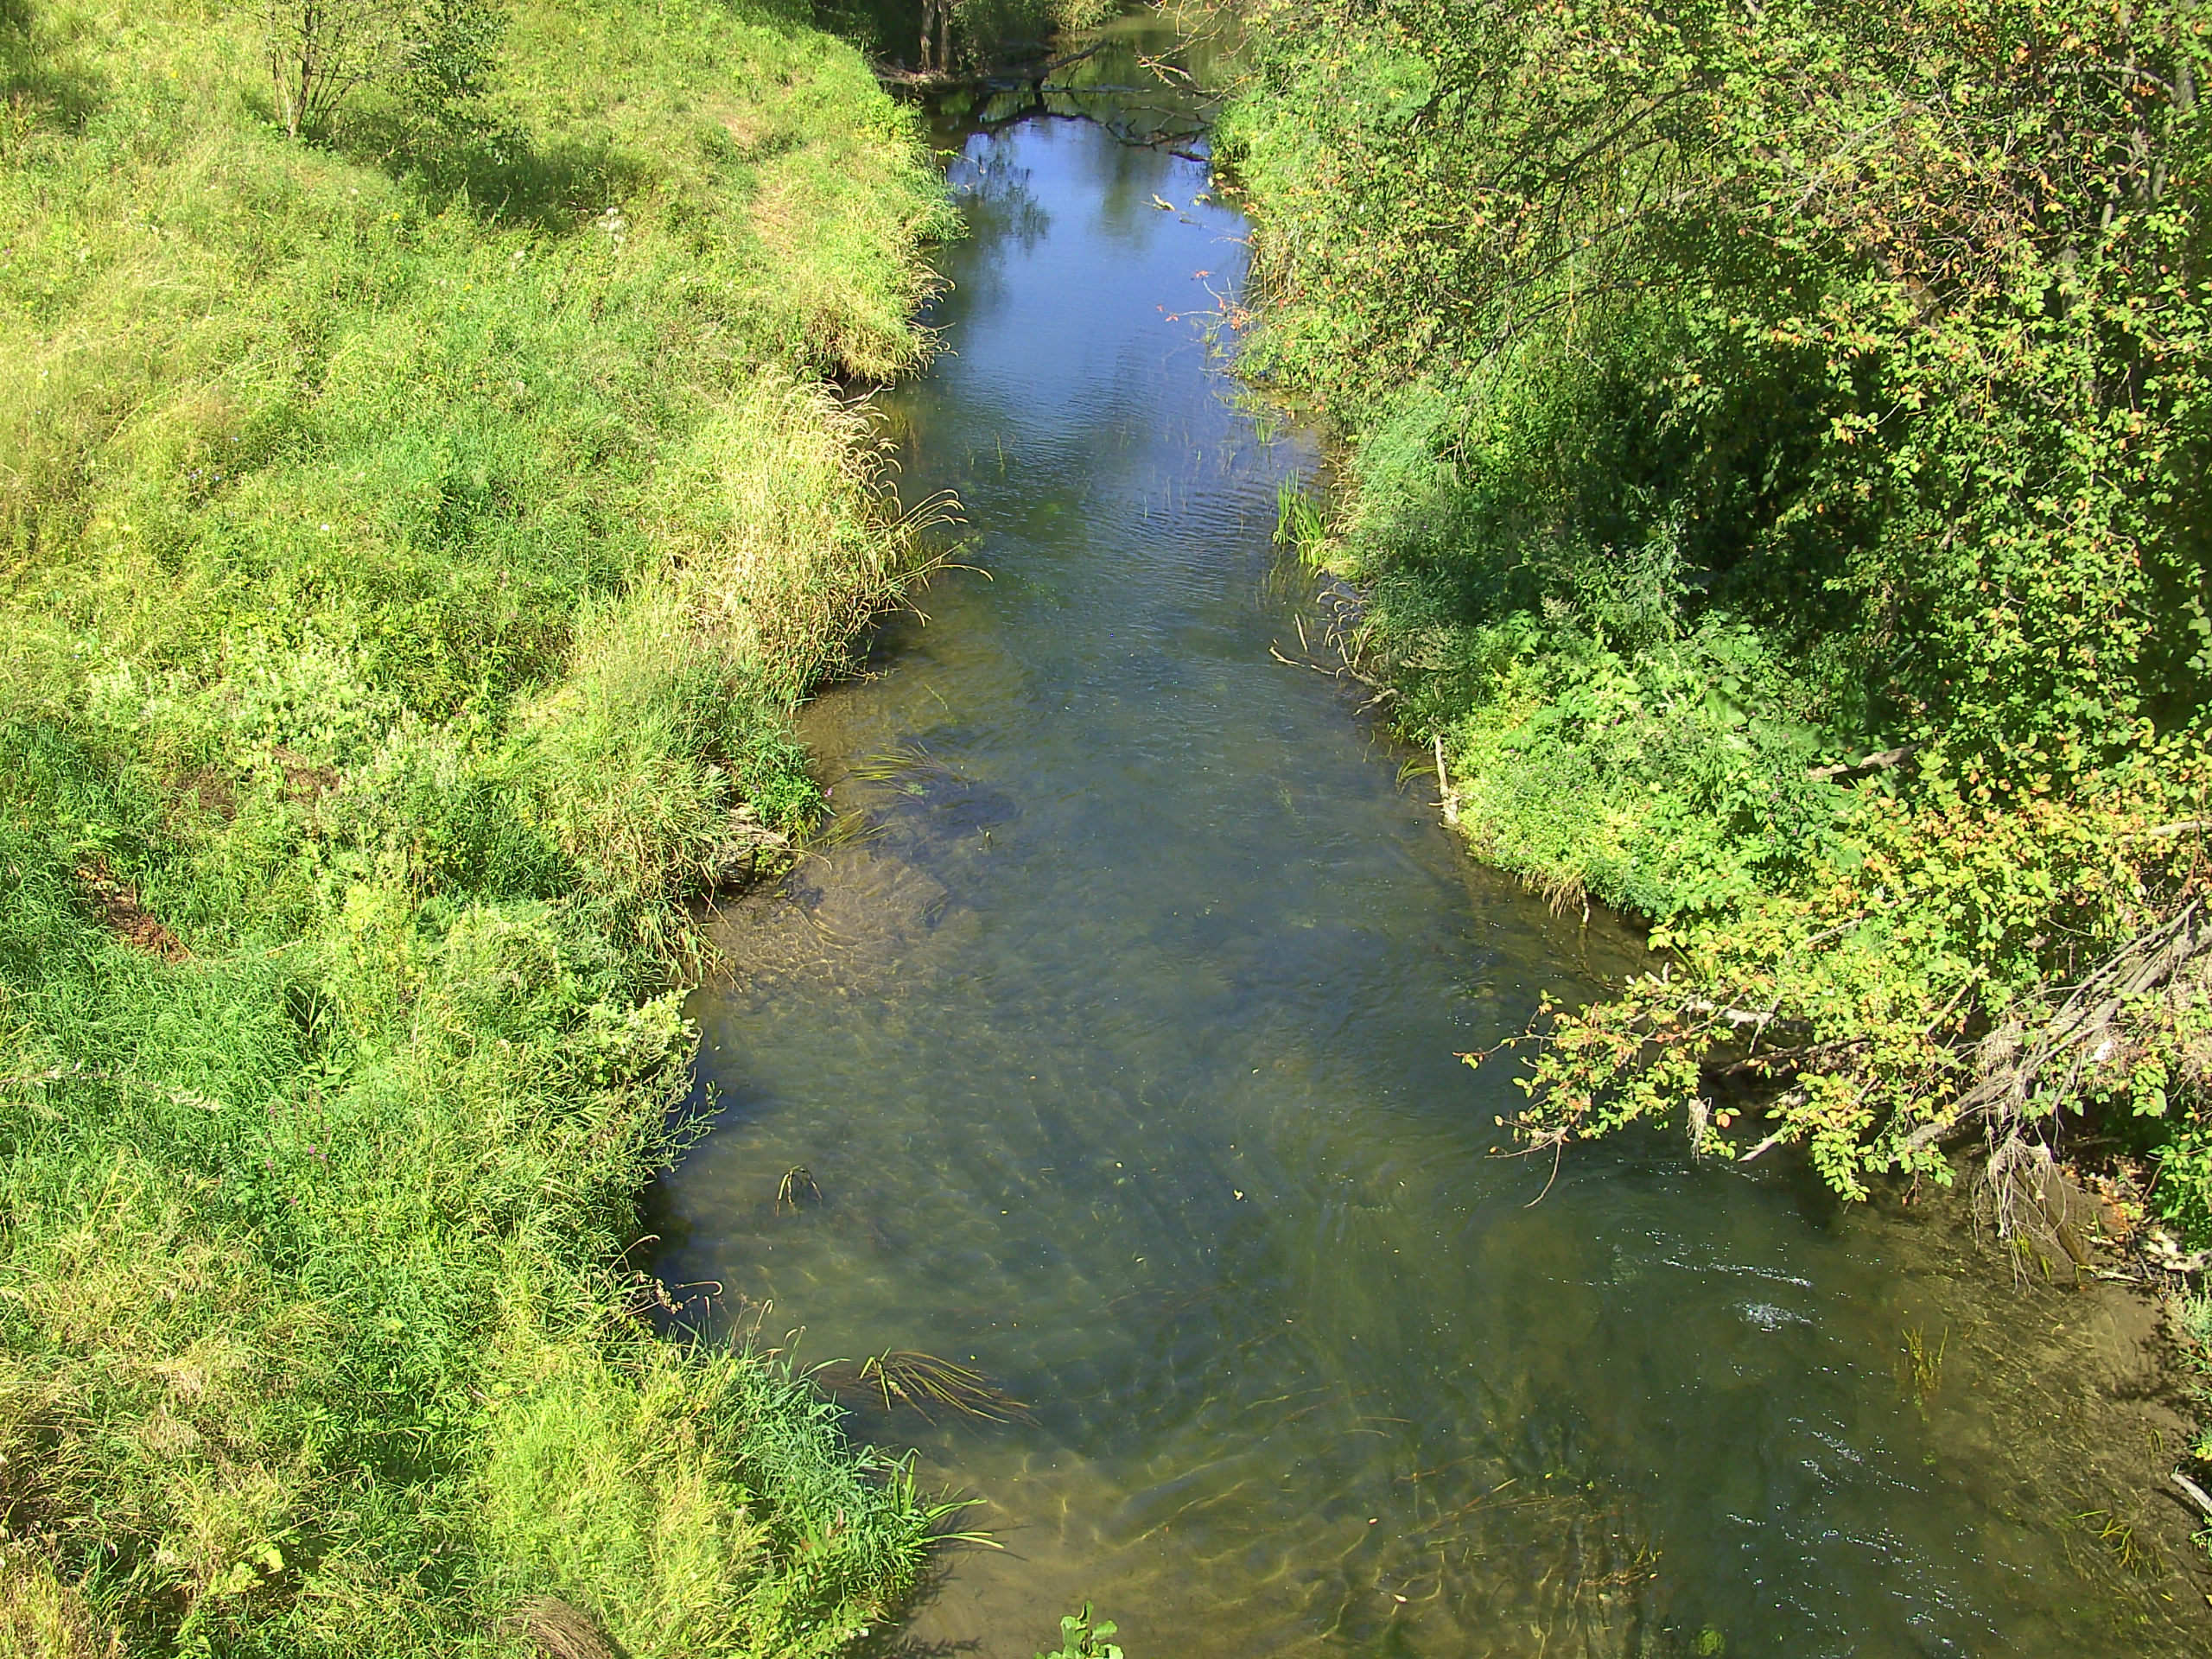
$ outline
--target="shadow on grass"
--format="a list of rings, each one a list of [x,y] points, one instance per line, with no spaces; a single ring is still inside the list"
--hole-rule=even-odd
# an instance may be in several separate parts
[[[354,162],[372,167],[435,199],[464,198],[479,215],[503,225],[531,227],[554,237],[572,234],[592,218],[617,206],[654,176],[650,163],[597,139],[541,145],[519,129],[487,124],[453,130],[406,118],[395,111],[377,111],[354,115],[334,137],[334,146]]]
[[[36,124],[70,132],[80,130],[100,99],[103,85],[68,60],[62,49],[67,43],[41,37],[31,0],[0,0],[0,155]]]

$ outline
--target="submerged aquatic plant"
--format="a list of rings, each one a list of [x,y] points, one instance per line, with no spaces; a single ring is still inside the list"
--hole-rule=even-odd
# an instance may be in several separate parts
[[[908,740],[895,743],[877,753],[857,760],[849,768],[848,776],[858,779],[878,782],[894,781],[907,772],[931,762],[934,759],[927,747],[918,741]]]
[[[2139,1538],[2135,1527],[2108,1510],[2099,1509],[2082,1512],[2073,1518],[2092,1532],[2098,1541],[2109,1548],[2121,1570],[2137,1578],[2148,1579],[2161,1576],[2165,1567],[2155,1548]]]
[[[830,816],[801,845],[801,852],[817,855],[860,845],[876,839],[884,833],[883,826],[872,821],[864,811],[851,810]]]
[[[781,1215],[787,1208],[795,1215],[799,1209],[802,1197],[817,1203],[820,1202],[823,1195],[818,1185],[806,1166],[793,1166],[785,1172],[779,1181],[775,1203],[775,1212]]]
[[[1916,1405],[1923,1408],[1941,1386],[1944,1357],[1949,1333],[1947,1327],[1932,1349],[1927,1344],[1923,1327],[1908,1327],[1904,1332],[1897,1369],[1901,1385]]]
[[[914,1409],[927,1421],[934,1422],[931,1406],[963,1415],[995,1421],[1009,1421],[1027,1415],[1026,1405],[992,1385],[983,1376],[966,1367],[925,1353],[906,1351],[889,1351],[864,1361],[852,1375],[852,1382],[880,1397],[887,1412],[902,1404]],[[834,1388],[838,1381],[836,1367],[824,1371],[824,1383]]]

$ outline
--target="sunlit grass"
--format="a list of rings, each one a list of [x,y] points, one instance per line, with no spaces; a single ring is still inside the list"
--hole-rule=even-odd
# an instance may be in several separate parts
[[[359,99],[318,145],[289,143],[271,121],[251,7],[0,4],[0,1654],[149,1650],[289,1655],[521,1651],[517,1609],[557,1598],[632,1654],[826,1654],[899,1593],[937,1519],[902,1466],[845,1445],[834,1407],[768,1360],[664,1345],[634,1316],[639,1287],[616,1269],[640,1183],[667,1158],[692,1046],[673,988],[696,948],[680,907],[721,880],[756,825],[799,829],[817,804],[787,712],[915,566],[862,411],[820,382],[916,365],[920,239],[945,221],[915,130],[849,50],[771,6],[639,7],[524,0],[483,129],[441,146],[379,94]]]

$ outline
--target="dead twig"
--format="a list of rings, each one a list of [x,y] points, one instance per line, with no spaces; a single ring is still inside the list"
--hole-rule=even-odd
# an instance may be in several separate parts
[[[1845,761],[1808,769],[1805,775],[1808,781],[1820,781],[1844,776],[1868,773],[1893,768],[1910,756],[1916,746],[1910,744],[1866,756],[1857,761]]]

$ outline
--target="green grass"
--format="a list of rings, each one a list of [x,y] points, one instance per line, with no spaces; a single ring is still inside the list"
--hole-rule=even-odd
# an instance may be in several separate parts
[[[833,1407],[766,1363],[654,1340],[627,1268],[635,1192],[683,1133],[670,1122],[693,1045],[672,987],[695,950],[680,906],[712,887],[755,820],[794,826],[817,803],[786,714],[912,565],[859,418],[818,384],[916,365],[921,243],[947,221],[916,131],[848,48],[761,5],[519,3],[487,120],[448,138],[372,91],[312,146],[275,127],[249,7],[0,3],[0,1654],[521,1652],[513,1611],[547,1594],[585,1608],[631,1655],[829,1653],[911,1581],[931,1519],[897,1464],[844,1442]],[[145,947],[132,900],[175,944]]]

